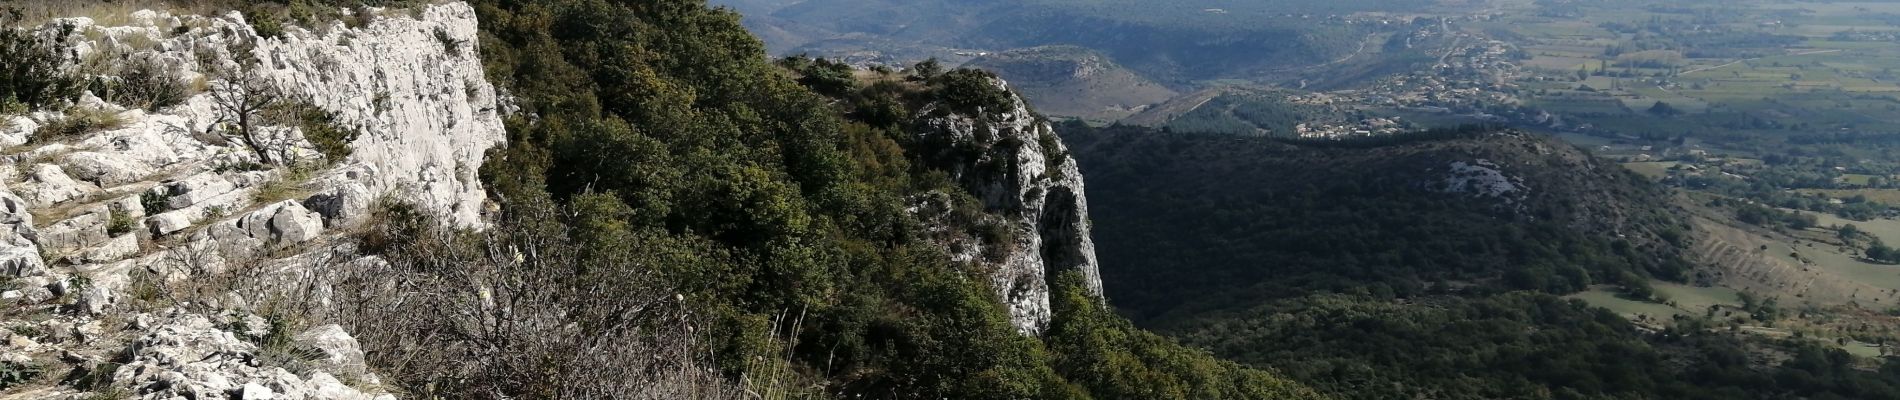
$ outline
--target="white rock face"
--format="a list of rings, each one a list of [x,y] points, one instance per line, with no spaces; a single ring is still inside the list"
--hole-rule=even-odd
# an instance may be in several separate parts
[[[1064,271],[1080,271],[1088,290],[1099,299],[1102,294],[1101,282],[1089,223],[1083,180],[1076,163],[1047,122],[1037,119],[1018,96],[1011,94],[1012,108],[1007,110],[984,110],[980,118],[956,114],[922,119],[920,131],[926,144],[944,150],[938,166],[950,171],[1010,232],[1008,243],[979,243],[967,239],[944,244],[960,259],[994,264],[991,283],[1010,310],[1012,324],[1025,334],[1039,334],[1051,319],[1049,278]],[[974,160],[951,155],[958,148],[974,148],[982,150]],[[926,107],[922,112],[929,116],[934,107]],[[1004,81],[996,80],[997,87],[1005,87]]]
[[[505,141],[495,88],[486,81],[478,51],[478,30],[475,12],[469,5],[458,3],[420,7],[415,18],[381,18],[360,29],[350,30],[337,21],[320,35],[292,35],[284,41],[262,41],[255,52],[266,68],[262,72],[279,86],[306,98],[313,104],[338,114],[341,124],[360,129],[362,134],[353,144],[352,161],[363,165],[369,173],[359,179],[371,193],[400,193],[462,226],[479,226],[485,193],[477,176],[485,151]]]
[[[0,345],[0,356],[86,370],[110,361],[124,363],[95,389],[49,388],[36,397],[82,398],[85,390],[121,389],[140,398],[392,399],[373,390],[374,378],[356,341],[338,325],[318,325],[294,338],[298,351],[322,354],[322,360],[297,360],[292,368],[270,362],[287,349],[259,348],[263,319],[206,316],[251,313],[265,299],[303,295],[328,305],[331,290],[319,278],[377,260],[357,253],[338,228],[361,221],[379,198],[404,199],[459,226],[481,228],[485,193],[476,174],[486,150],[505,140],[494,89],[485,79],[478,53],[476,13],[465,3],[446,3],[377,11],[359,28],[337,22],[311,29],[287,26],[282,38],[261,38],[237,12],[219,16],[171,15],[161,11],[136,11],[123,26],[99,26],[86,17],[57,20],[41,29],[73,29],[65,44],[70,63],[145,60],[167,68],[192,89],[183,103],[153,110],[122,106],[88,93],[75,106],[116,116],[122,124],[68,137],[33,138],[36,128],[65,117],[63,110],[37,110],[29,116],[0,118],[0,146],[10,150],[0,161],[0,280],[8,281],[0,306],[58,316],[44,322],[0,319],[0,332],[29,329],[59,333],[44,342]],[[350,158],[325,162],[314,172],[260,164],[258,154],[217,134],[235,118],[214,99],[229,75],[205,72],[250,64],[247,76],[287,98],[332,113],[338,127],[357,133]],[[267,120],[254,127],[283,159],[315,161],[322,159],[292,121]],[[131,326],[99,327],[105,321],[132,321]]]

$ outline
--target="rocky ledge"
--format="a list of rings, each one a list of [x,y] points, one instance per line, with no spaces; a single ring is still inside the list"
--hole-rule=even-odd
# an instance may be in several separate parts
[[[352,337],[339,324],[279,319],[285,308],[327,303],[323,277],[330,271],[377,259],[359,256],[342,236],[369,217],[374,204],[387,199],[412,203],[458,225],[478,228],[485,207],[477,172],[485,150],[503,141],[500,105],[480,66],[475,11],[464,3],[449,3],[402,10],[361,9],[329,24],[262,35],[238,13],[216,16],[171,15],[161,11],[136,11],[120,26],[103,26],[83,17],[50,21],[39,32],[55,38],[71,69],[100,82],[119,78],[98,72],[136,63],[184,82],[183,100],[158,107],[115,104],[110,93],[88,93],[73,105],[0,120],[0,271],[0,399],[84,398],[99,395],[145,398],[338,399],[386,398]],[[304,115],[320,115],[325,128],[349,132],[345,153],[323,148],[309,124],[240,115],[261,110],[232,106],[239,95],[297,105]],[[255,134],[263,148],[231,140],[233,129]]]

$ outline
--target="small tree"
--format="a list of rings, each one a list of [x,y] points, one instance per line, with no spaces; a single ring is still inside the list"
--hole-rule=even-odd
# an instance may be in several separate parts
[[[0,61],[0,97],[0,112],[23,112],[45,108],[68,102],[78,97],[84,86],[84,80],[62,68],[61,51],[54,45],[72,33],[71,25],[63,26],[57,37],[50,40],[37,37],[32,30],[10,27],[20,21],[20,10],[9,9],[0,14]]]
[[[1896,251],[1895,249],[1877,241],[1864,252],[1867,259],[1877,262],[1891,264],[1900,261],[1900,251]]]
[[[1648,110],[1649,113],[1660,116],[1673,116],[1681,114],[1680,110],[1665,102],[1661,101],[1656,101]]]
[[[1847,241],[1851,241],[1858,237],[1861,232],[1857,226],[1852,224],[1841,225],[1837,230],[1837,233],[1840,238]]]
[[[917,63],[910,69],[915,79],[926,80],[934,78],[944,72],[943,67],[939,61],[933,57],[921,62]]]
[[[261,164],[278,164],[286,160],[272,154],[274,146],[258,129],[259,116],[262,112],[275,106],[283,99],[280,91],[270,82],[254,73],[251,62],[238,62],[235,67],[213,69],[217,77],[210,92],[216,106],[221,113],[220,119],[213,127],[214,132],[223,138],[243,145],[258,157]],[[218,127],[225,124],[235,125],[228,127]]]

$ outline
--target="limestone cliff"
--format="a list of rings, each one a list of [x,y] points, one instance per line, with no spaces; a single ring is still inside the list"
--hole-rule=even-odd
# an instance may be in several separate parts
[[[1082,176],[1076,164],[1047,121],[1035,116],[1020,97],[1011,93],[1007,109],[959,113],[937,104],[922,108],[916,129],[924,146],[937,152],[927,156],[979,200],[991,219],[983,222],[1005,233],[985,240],[946,236],[938,239],[961,261],[979,263],[987,268],[992,284],[1008,308],[1013,325],[1026,334],[1040,333],[1051,319],[1049,278],[1069,270],[1080,271],[1090,292],[1100,297],[1101,289]],[[1007,88],[1001,79],[993,81],[998,88]]]
[[[400,10],[365,8],[325,25],[262,34],[239,13],[203,17],[142,10],[109,27],[85,18],[56,19],[39,29],[46,36],[63,38],[56,44],[74,72],[98,83],[119,80],[129,64],[143,65],[185,84],[181,102],[153,107],[116,104],[97,85],[74,104],[0,120],[0,145],[8,146],[0,173],[0,340],[0,362],[11,368],[69,375],[66,384],[0,394],[0,398],[77,398],[92,392],[130,393],[143,398],[383,398],[353,339],[336,324],[296,327],[257,316],[274,307],[327,301],[326,270],[377,259],[358,256],[340,236],[367,216],[372,204],[384,198],[407,201],[461,226],[480,226],[485,193],[476,174],[485,151],[505,139],[496,92],[482,74],[474,9],[463,3],[447,3]],[[348,156],[326,156],[297,118],[266,118],[273,108],[232,107],[236,94],[307,108],[336,130],[352,132]],[[232,132],[254,133],[258,147],[237,142]],[[284,352],[300,356],[271,361]]]

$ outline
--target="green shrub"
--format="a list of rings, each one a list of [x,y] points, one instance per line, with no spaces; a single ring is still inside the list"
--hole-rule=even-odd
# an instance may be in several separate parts
[[[1055,179],[1059,179],[1063,178],[1061,167],[1066,163],[1070,156],[1063,148],[1060,139],[1051,132],[1044,132],[1038,138],[1038,143],[1044,153],[1044,157],[1045,167],[1048,175]]]
[[[983,112],[994,112],[1007,109],[1013,105],[1008,90],[994,83],[995,75],[986,71],[971,69],[956,69],[930,79],[930,84],[935,98],[951,111],[960,113],[973,115]]]
[[[110,216],[107,228],[109,235],[115,237],[131,232],[135,225],[135,221],[129,214],[114,212]]]
[[[0,60],[5,60],[0,66],[0,112],[13,113],[42,109],[69,102],[78,97],[83,88],[84,80],[64,70],[59,52],[52,44],[70,35],[73,28],[68,26],[51,41],[36,37],[33,32],[25,29],[9,28],[0,29]],[[12,26],[16,21],[12,18],[0,16],[0,26]]]
[[[189,98],[188,86],[175,71],[147,58],[136,58],[118,71],[116,78],[102,78],[94,84],[97,93],[101,93],[103,99],[121,105],[155,111],[183,103]]]
[[[943,67],[939,61],[935,57],[914,64],[909,71],[912,75],[910,78],[920,80],[928,80],[936,78],[939,74],[943,73]]]
[[[14,386],[33,381],[45,373],[45,369],[42,365],[27,363],[25,364],[8,361],[0,361],[0,390],[4,390]]]
[[[262,7],[252,7],[250,12],[245,13],[245,17],[259,37],[266,38],[283,38],[285,33],[283,21],[277,13],[267,10]]]
[[[846,64],[822,58],[813,59],[802,56],[795,56],[781,59],[779,65],[800,75],[797,82],[821,94],[834,97],[845,97],[860,89],[852,67]]]
[[[336,114],[304,102],[282,102],[274,112],[286,123],[300,127],[304,137],[325,157],[325,163],[334,164],[347,158],[352,152],[349,144],[359,136],[359,131],[339,125]]]

